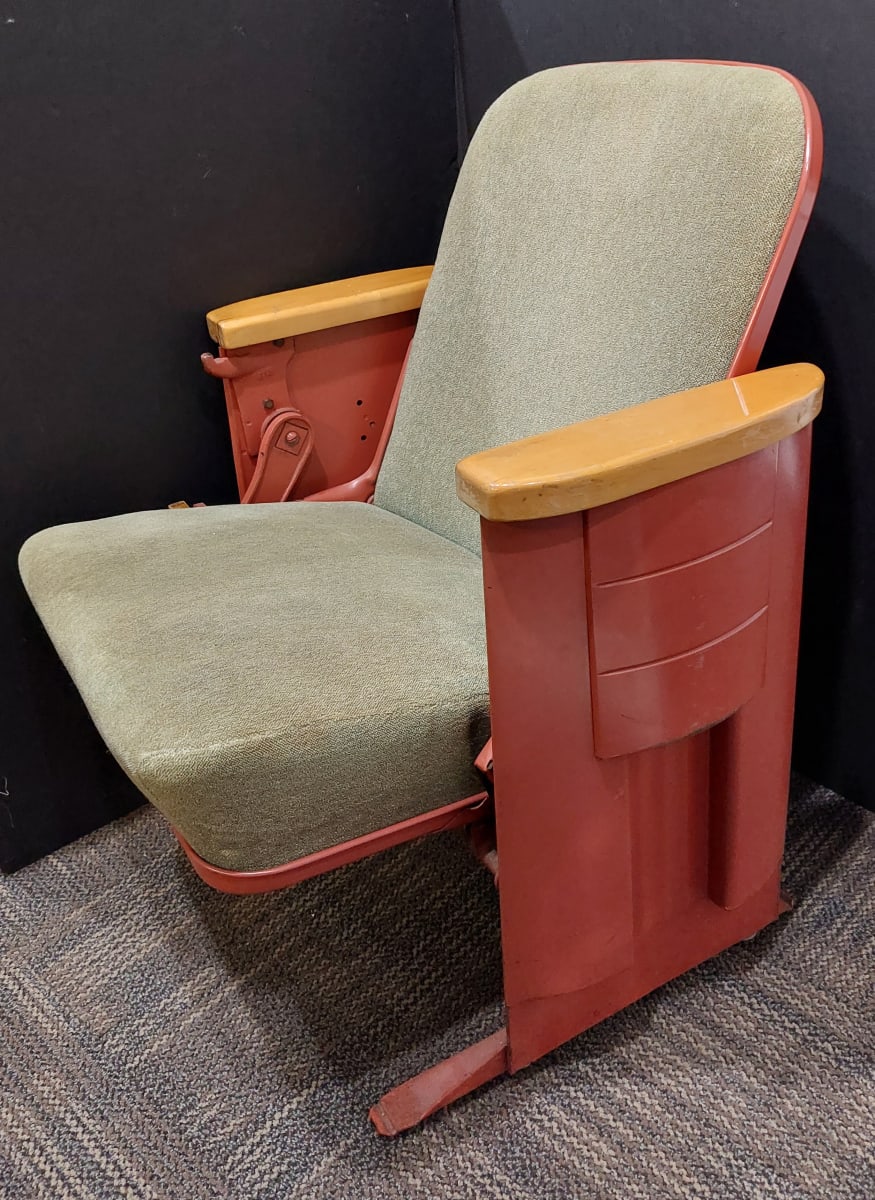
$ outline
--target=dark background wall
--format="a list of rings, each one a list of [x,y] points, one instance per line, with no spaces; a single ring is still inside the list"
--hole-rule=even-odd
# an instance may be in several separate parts
[[[769,63],[796,73],[814,93],[824,120],[826,154],[824,180],[813,219],[763,359],[763,365],[796,360],[811,360],[824,368],[828,380],[823,412],[816,424],[796,730],[795,764],[818,781],[871,808],[875,806],[875,408],[875,145],[871,133],[875,116],[875,81],[871,65],[875,34],[875,7],[867,0],[708,0],[501,0],[457,0],[457,14],[466,124],[471,132],[490,102],[514,81],[537,70],[566,63],[631,58],[708,58]]]
[[[0,866],[8,869],[54,848],[139,802],[139,796],[110,759],[17,582],[15,557],[26,535],[49,524],[165,505],[180,498],[218,502],[236,498],[220,387],[200,372],[198,355],[209,347],[203,312],[245,296],[366,272],[432,261],[455,168],[456,143],[451,24],[448,0],[232,0],[185,0],[184,4],[146,5],[130,0],[9,0],[0,19],[0,160],[3,172],[0,231],[3,429],[0,563]]]

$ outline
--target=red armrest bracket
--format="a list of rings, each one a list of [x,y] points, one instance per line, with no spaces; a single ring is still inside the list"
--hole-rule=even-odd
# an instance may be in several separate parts
[[[309,421],[300,411],[293,408],[282,408],[264,422],[254,473],[249,485],[241,499],[241,503],[252,503],[288,500],[304,470],[314,447],[313,431]]]

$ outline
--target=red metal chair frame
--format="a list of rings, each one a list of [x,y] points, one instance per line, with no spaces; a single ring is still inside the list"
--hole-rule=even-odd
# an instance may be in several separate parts
[[[773,921],[787,906],[780,892],[780,865],[785,831],[810,450],[809,427],[779,443],[735,462],[585,513],[524,522],[481,522],[493,736],[477,762],[490,785],[495,749],[494,810],[500,858],[500,896],[506,1026],[389,1093],[370,1113],[379,1132],[394,1134],[505,1071],[515,1071],[624,1006]],[[482,821],[493,805],[490,786],[474,796],[274,869],[245,873],[213,867],[176,834],[200,878],[219,890],[242,895],[282,888],[424,834]],[[730,368],[729,378],[754,371],[813,207],[822,168],[822,130],[814,99],[798,80],[779,70],[796,88],[803,107],[806,135],[804,162],[795,201]],[[306,499],[370,499],[404,378],[402,365],[391,402],[378,409],[380,432],[376,453],[349,484],[327,487]],[[398,362],[413,331],[413,319],[382,318],[377,334],[394,338],[385,358]],[[704,631],[697,651],[680,652],[692,621]],[[246,433],[238,428],[234,441],[242,492],[249,483],[239,450]],[[480,854],[497,874],[494,850],[480,828]]]

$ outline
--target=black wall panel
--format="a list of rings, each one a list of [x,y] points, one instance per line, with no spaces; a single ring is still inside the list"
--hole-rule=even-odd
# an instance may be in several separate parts
[[[129,0],[9,0],[0,19],[0,209],[3,455],[0,542],[0,864],[9,869],[96,826],[137,802],[138,795],[106,753],[19,586],[14,557],[26,535],[49,524],[163,505],[181,498],[218,502],[236,498],[220,388],[200,372],[198,353],[210,347],[202,318],[205,310],[246,296],[364,272],[432,261],[455,169],[456,137],[450,10],[446,0],[232,0],[186,0],[182,4],[146,5]]]
[[[655,57],[709,58],[770,63],[793,72],[812,89],[823,115],[826,148],[824,181],[812,223],[762,363],[811,360],[824,367],[828,381],[823,413],[816,423],[796,732],[796,764],[814,778],[871,808],[875,806],[875,474],[875,152],[875,77],[871,67],[875,40],[875,6],[865,0],[625,0],[457,0],[457,15],[465,110],[470,131],[491,101],[515,80],[543,68],[572,62]]]

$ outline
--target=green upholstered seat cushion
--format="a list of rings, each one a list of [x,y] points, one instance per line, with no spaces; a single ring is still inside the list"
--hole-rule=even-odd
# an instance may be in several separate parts
[[[471,763],[489,733],[480,560],[456,544],[371,505],[298,503],[147,512],[52,528],[30,538],[21,552],[21,572],[33,602],[111,751],[132,779],[208,862],[247,871],[277,865],[464,797],[481,788]]]
[[[774,70],[676,61],[571,65],[538,73],[511,87],[486,113],[468,150],[451,203],[411,353],[392,436],[379,478],[374,502],[475,550],[480,546],[477,516],[457,500],[452,483],[455,462],[472,453],[725,377],[795,198],[803,160],[805,133],[801,101],[792,83]]]

